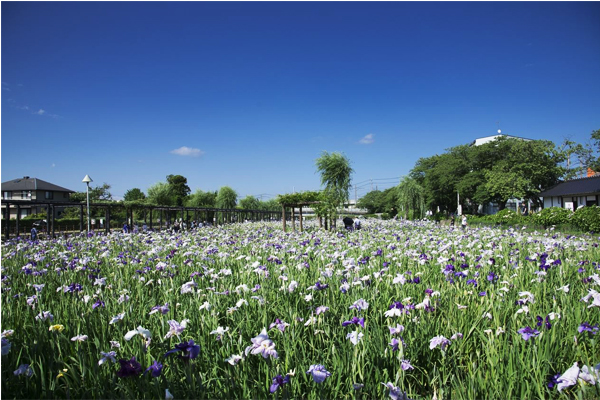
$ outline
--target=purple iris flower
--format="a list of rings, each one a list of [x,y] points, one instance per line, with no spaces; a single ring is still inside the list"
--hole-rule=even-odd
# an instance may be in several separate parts
[[[148,367],[144,373],[145,374],[148,372],[150,372],[153,378],[154,376],[155,378],[160,376],[163,366],[163,364],[158,362],[155,360],[153,364],[149,367]]]
[[[588,322],[583,322],[578,328],[578,332],[581,333],[585,331],[587,331],[595,335],[598,331],[600,329],[598,325],[591,326]]]
[[[348,308],[351,309],[355,309],[358,311],[360,311],[365,310],[369,308],[369,303],[367,302],[363,299],[360,299],[356,301]]]
[[[324,313],[329,310],[329,307],[324,306],[320,306],[316,308],[316,315],[320,315],[320,314]]]
[[[542,326],[545,322],[546,329],[551,329],[552,324],[551,326],[549,315],[548,314],[545,318],[545,320],[540,316],[536,316],[537,324],[535,324],[539,327],[543,327]]]
[[[317,281],[317,282],[314,286],[315,290],[323,290],[329,287],[329,285],[327,284],[323,284],[319,281]]]
[[[401,365],[402,370],[406,371],[410,369],[414,369],[415,368],[411,365],[409,360],[402,360]]]
[[[274,379],[273,377],[272,383],[270,387],[270,393],[273,393],[278,390],[279,387],[282,386],[290,381],[290,379],[288,375],[287,374],[284,378],[282,375],[277,375]]]
[[[359,325],[364,328],[364,318],[352,317],[352,319],[347,321],[344,321],[342,324],[343,327],[354,324],[355,325]]]
[[[104,301],[99,300],[95,302],[92,307],[93,309],[97,309],[95,308],[102,306],[100,307],[105,307],[105,305]]]
[[[487,280],[493,283],[495,283],[499,278],[494,272],[490,272],[487,277]]]
[[[176,352],[180,351],[184,354],[180,354],[180,358],[187,359],[187,360],[196,358],[199,354],[200,350],[200,346],[195,344],[194,345],[194,340],[189,340],[189,342],[183,342],[174,346],[176,347],[164,354],[166,356]]]
[[[140,363],[136,361],[135,356],[133,356],[130,360],[122,359],[119,360],[121,367],[119,371],[117,371],[117,375],[122,378],[131,377],[137,376],[142,373],[142,367]]]
[[[274,323],[272,323],[269,327],[269,329],[273,329],[271,328],[276,327],[282,332],[284,332],[286,327],[290,325],[284,322],[286,321],[281,320],[278,318],[277,318]]]
[[[399,345],[402,342],[395,338],[392,338],[391,342],[388,344],[392,347],[392,351],[398,351],[399,349]]]
[[[331,373],[326,370],[324,366],[320,364],[315,364],[317,365],[311,365],[309,369],[306,373],[311,375],[313,379],[316,383],[322,383],[327,377],[331,376]]]
[[[517,332],[522,335],[522,338],[527,341],[532,337],[536,337],[538,336],[540,332],[528,326],[524,327],[526,328],[522,328],[517,331]]]
[[[153,314],[159,312],[164,315],[165,313],[166,315],[169,311],[169,305],[170,304],[166,303],[165,304],[161,306],[159,305],[152,307],[151,310],[149,314]]]
[[[562,375],[563,374],[559,373],[554,375],[550,378],[549,384],[548,382],[547,386],[548,388],[552,388],[560,383],[558,380]]]

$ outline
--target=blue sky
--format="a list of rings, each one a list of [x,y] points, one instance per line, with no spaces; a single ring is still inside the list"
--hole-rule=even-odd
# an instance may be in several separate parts
[[[216,190],[228,184],[241,195],[271,195],[321,188],[314,162],[323,150],[344,152],[352,162],[358,198],[370,189],[370,178],[378,189],[390,187],[409,172],[419,158],[441,153],[448,147],[472,142],[475,138],[495,134],[498,120],[503,133],[535,139],[589,141],[591,131],[600,127],[600,3],[524,2],[447,3],[429,2],[243,2],[1,2],[1,30],[1,172],[2,182],[28,174],[77,191],[86,189],[81,179],[88,173],[96,184],[109,183],[117,199],[134,186],[144,190],[172,173],[186,176],[191,189]]]

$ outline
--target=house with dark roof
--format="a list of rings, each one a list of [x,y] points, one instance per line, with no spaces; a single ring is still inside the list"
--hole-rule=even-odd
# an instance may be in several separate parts
[[[559,207],[574,210],[582,206],[599,205],[600,189],[600,176],[596,175],[593,176],[565,181],[557,184],[540,193],[539,196],[543,198],[544,208],[553,207]]]
[[[75,191],[47,182],[38,178],[32,178],[27,175],[22,178],[14,179],[1,183],[2,197],[2,218],[5,218],[5,201],[10,202],[11,200],[28,201],[42,201],[46,203],[68,202],[70,199],[70,194]],[[26,205],[20,205],[20,219],[30,215],[45,212],[44,207],[37,205],[28,206]],[[10,207],[10,218],[16,218],[16,208]],[[55,212],[59,215],[62,211],[62,207],[56,207]]]

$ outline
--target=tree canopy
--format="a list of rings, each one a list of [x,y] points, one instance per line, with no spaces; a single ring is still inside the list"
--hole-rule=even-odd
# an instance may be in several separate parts
[[[124,201],[131,201],[144,200],[146,197],[144,193],[138,188],[133,188],[124,193]]]
[[[175,200],[172,195],[170,188],[168,184],[164,182],[158,182],[148,188],[147,203],[153,205],[167,206],[171,206],[175,205]]]
[[[337,201],[341,203],[348,200],[349,196],[349,192],[351,185],[351,176],[354,171],[351,167],[349,159],[341,153],[335,152],[329,153],[324,151],[320,157],[316,161],[317,170],[321,175],[321,184],[325,186],[325,191],[333,197]]]
[[[232,209],[236,207],[237,201],[237,194],[232,188],[227,186],[224,186],[219,189],[216,200],[216,204],[217,208],[228,209]]]
[[[554,142],[501,137],[493,141],[479,146],[462,145],[448,149],[446,153],[418,160],[410,175],[423,189],[426,209],[453,212],[457,209],[457,194],[460,193],[460,202],[474,213],[478,205],[494,202],[499,204],[500,209],[504,208],[507,201],[512,198],[527,199],[539,204],[538,192],[556,183],[566,173],[562,164],[565,159],[564,152],[556,148]]]
[[[113,200],[112,195],[110,191],[111,185],[104,183],[100,186],[90,187],[89,192],[89,196],[90,202],[105,202]],[[87,202],[87,191],[79,192],[70,194],[70,201],[77,202]]]
[[[187,178],[181,175],[171,175],[166,176],[168,186],[171,193],[174,198],[175,205],[181,206],[185,203],[186,197],[190,194],[191,190],[187,184]]]

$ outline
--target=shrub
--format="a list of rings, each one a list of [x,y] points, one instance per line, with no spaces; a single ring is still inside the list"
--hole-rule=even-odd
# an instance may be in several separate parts
[[[587,207],[582,207],[575,211],[572,216],[572,221],[580,230],[587,231],[600,232],[600,207],[596,206],[585,206]]]
[[[550,207],[543,210],[537,213],[533,216],[534,222],[542,225],[546,227],[553,225],[565,224],[570,223],[573,212],[567,209],[562,208],[558,207]]]

